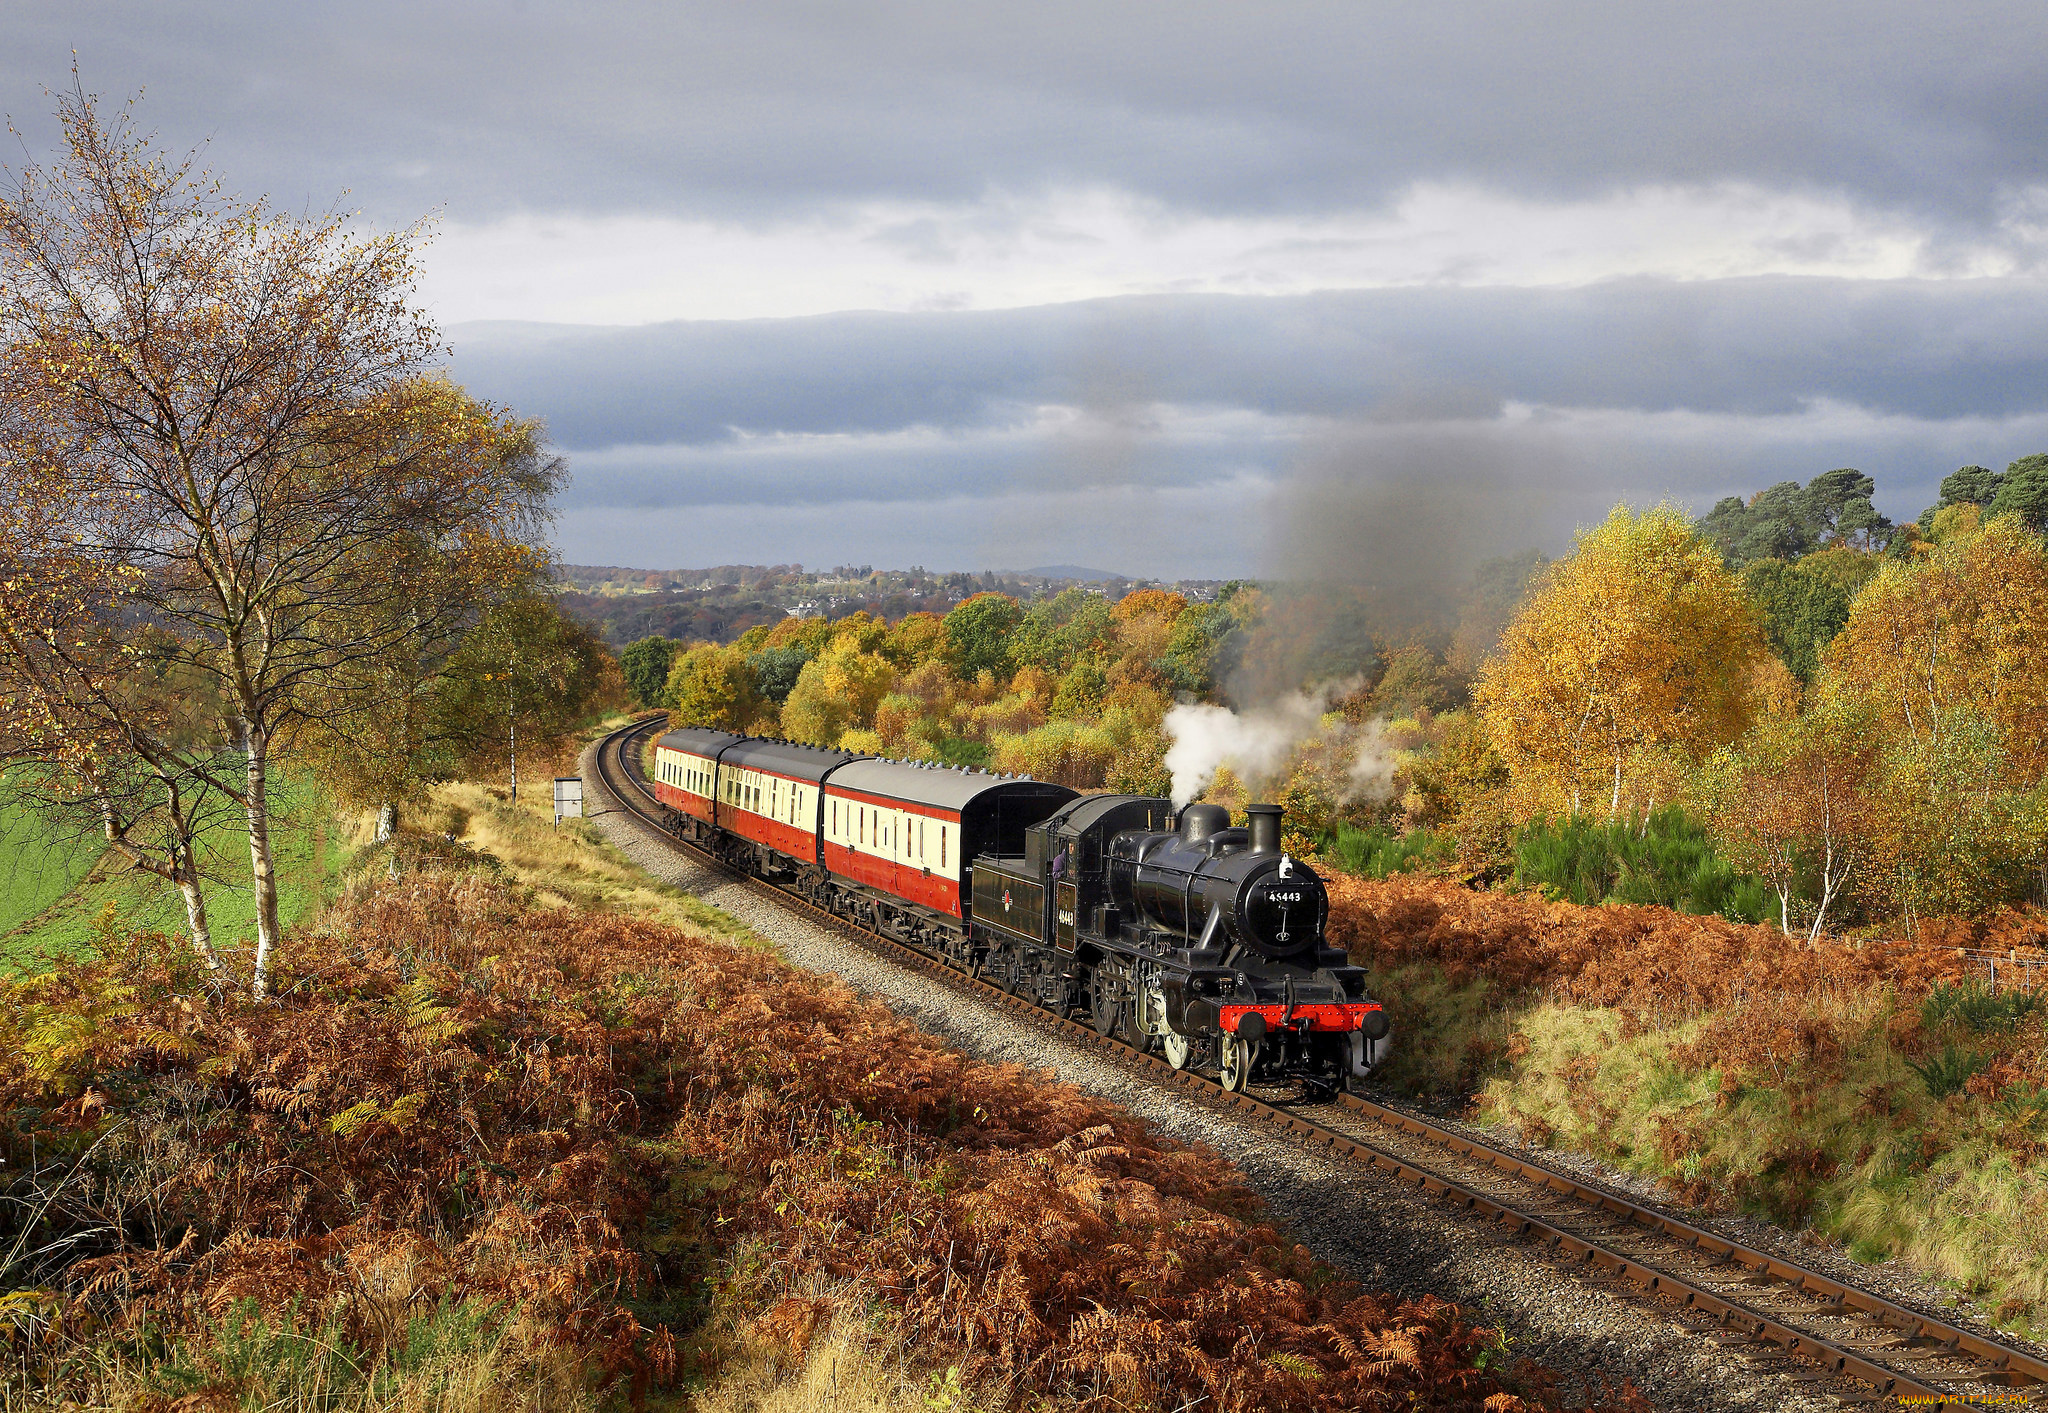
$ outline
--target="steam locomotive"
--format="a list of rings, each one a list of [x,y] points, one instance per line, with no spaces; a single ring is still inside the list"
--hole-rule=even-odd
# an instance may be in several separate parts
[[[1062,1015],[1084,1014],[1100,1033],[1161,1054],[1176,1068],[1214,1069],[1225,1088],[1241,1093],[1249,1084],[1298,1085],[1319,1096],[1356,1084],[1384,1059],[1391,1042],[1389,1019],[1343,951],[1326,946],[1327,893],[1312,869],[1282,852],[1279,806],[1250,805],[1248,827],[1233,828],[1223,807],[1130,795],[1089,795],[1027,778],[878,757],[687,727],[663,734],[654,752],[651,782],[670,831],[734,865]]]

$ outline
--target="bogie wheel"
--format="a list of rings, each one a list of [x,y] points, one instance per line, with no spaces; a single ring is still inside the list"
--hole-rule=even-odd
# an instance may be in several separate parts
[[[1194,1059],[1194,1043],[1185,1036],[1170,1030],[1164,1037],[1163,1054],[1168,1063],[1176,1070],[1187,1070]]]
[[[1243,1093],[1248,1085],[1249,1077],[1257,1058],[1257,1047],[1227,1033],[1220,1041],[1220,1078],[1223,1088],[1233,1093]]]

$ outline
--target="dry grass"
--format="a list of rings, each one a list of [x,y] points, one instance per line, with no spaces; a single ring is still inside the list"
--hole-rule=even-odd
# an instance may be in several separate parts
[[[427,808],[411,826],[430,834],[448,835],[498,861],[510,878],[531,890],[531,902],[541,907],[599,910],[675,927],[687,933],[765,947],[769,945],[737,920],[682,889],[656,882],[603,837],[589,820],[570,820],[554,826],[551,797],[534,790],[523,791],[516,807],[503,787],[456,781],[435,788]]]
[[[363,1347],[342,1335],[339,1320],[311,1329],[296,1319],[266,1320],[242,1307],[213,1323],[154,1349],[110,1341],[76,1346],[72,1356],[81,1365],[62,1389],[0,1381],[0,1413],[82,1413],[91,1408],[130,1413],[526,1413],[599,1413],[606,1402],[590,1382],[583,1362],[543,1323],[487,1318],[471,1323],[458,1308],[413,1323],[412,1347],[382,1350]],[[81,1389],[91,1389],[88,1403],[76,1400]]]
[[[840,1302],[803,1353],[796,1355],[761,1340],[728,1361],[716,1380],[689,1396],[690,1413],[978,1413],[1003,1407],[1004,1401],[961,1386],[956,1365],[932,1369],[886,1326],[862,1317],[852,1301]],[[1045,1413],[1073,1406],[1072,1399],[1060,1398],[1040,1401]]]
[[[1182,1406],[1306,1413],[1369,1405],[1504,1412],[1554,1406],[1544,1372],[1489,1368],[1497,1338],[1442,1301],[1368,1296],[1267,1223],[1238,1175],[1215,1154],[1162,1141],[1131,1115],[1041,1075],[971,1061],[843,987],[734,941],[591,908],[532,905],[527,888],[475,872],[368,883],[280,951],[278,1004],[207,996],[186,950],[152,937],[0,993],[0,1160],[15,1202],[0,1207],[0,1243],[23,1212],[39,1212],[29,1303],[6,1315],[13,1384],[86,1405],[170,1409],[477,1406],[546,1403],[550,1363],[505,1350],[493,1312],[518,1312],[606,1402],[696,1394],[738,1406],[800,1406],[822,1377],[882,1406],[1063,1405],[1092,1413],[1169,1413]],[[493,838],[559,883],[571,870],[509,809]],[[574,888],[604,888],[606,860],[579,853]]]
[[[1775,931],[1644,907],[1585,907],[1465,890],[1435,879],[1336,882],[1332,924],[1394,1008],[1405,1051],[1387,1078],[1451,1102],[1473,1099],[1482,1118],[1515,1125],[1531,1140],[1594,1155],[1671,1183],[1692,1201],[1745,1210],[1842,1240],[1859,1259],[1901,1258],[1975,1296],[2010,1326],[2034,1328],[2048,1309],[2048,1036],[2040,1013],[1985,1027],[1959,1013],[1923,1017],[1923,1001],[1957,977],[1961,957],[1928,934],[1914,943],[1791,942]],[[2014,914],[2000,940],[2031,924]]]

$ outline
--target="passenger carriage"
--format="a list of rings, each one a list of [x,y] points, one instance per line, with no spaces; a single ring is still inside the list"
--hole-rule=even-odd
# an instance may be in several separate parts
[[[970,960],[964,925],[971,896],[971,869],[975,856],[1022,848],[1025,830],[1075,795],[1074,791],[1051,783],[941,766],[866,758],[850,761],[831,772],[824,789],[823,864],[835,885],[853,895],[853,913],[873,926],[940,949],[964,963]]]
[[[656,798],[680,816],[674,831],[694,842],[707,842],[716,826],[717,771],[719,760],[724,751],[749,739],[736,733],[699,728],[680,728],[664,734],[657,743],[652,782]]]

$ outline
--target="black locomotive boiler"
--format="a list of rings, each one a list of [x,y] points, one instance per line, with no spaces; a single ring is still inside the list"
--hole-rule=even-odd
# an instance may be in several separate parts
[[[655,747],[651,783],[671,831],[780,886],[1063,1015],[1082,1013],[1103,1033],[1161,1053],[1178,1068],[1212,1068],[1233,1091],[1256,1081],[1330,1091],[1364,1078],[1390,1048],[1388,1017],[1342,951],[1326,945],[1327,893],[1312,868],[1282,852],[1279,807],[1252,804],[1247,828],[1234,828],[1222,807],[1130,795],[1090,795],[1024,777],[876,758],[694,728],[666,733]]]
[[[972,926],[984,945],[979,964],[986,978],[1057,1010],[1084,1007],[1098,1031],[1162,1053],[1177,1068],[1215,1066],[1224,1087],[1238,1092],[1254,1081],[1335,1090],[1365,1077],[1390,1048],[1390,1018],[1368,993],[1364,971],[1326,943],[1327,893],[1313,869],[1281,852],[1279,806],[1250,805],[1248,828],[1231,828],[1227,811],[1214,804],[1190,804],[1173,816],[1168,802],[1152,797],[1100,795],[1077,798],[1026,831],[1024,855],[975,859]]]

